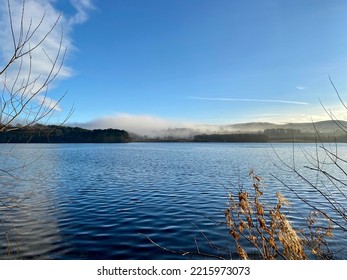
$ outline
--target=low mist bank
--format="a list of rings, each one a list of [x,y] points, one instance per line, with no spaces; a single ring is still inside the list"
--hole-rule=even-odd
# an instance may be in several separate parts
[[[81,127],[87,129],[118,129],[127,131],[135,141],[151,139],[162,140],[187,140],[191,141],[196,135],[229,134],[259,134],[263,133],[269,135],[287,134],[289,133],[314,134],[317,132],[324,134],[339,135],[345,134],[343,130],[347,131],[347,122],[343,121],[338,121],[328,120],[316,122],[288,123],[254,122],[227,124],[207,124],[184,120],[174,120],[148,115],[138,115],[123,113],[105,116],[86,122],[78,122],[66,123],[72,127]],[[279,131],[268,131],[277,129]]]
[[[190,128],[172,128],[153,131],[148,134],[139,134],[132,132],[128,133],[133,141],[186,141],[209,142],[259,142],[282,141],[287,141],[316,142],[318,134],[321,141],[328,142],[347,142],[347,122],[341,121],[323,121],[314,123],[291,123],[285,124],[263,123],[258,122],[227,125],[203,125]]]
[[[342,142],[347,143],[347,122],[341,121],[324,121],[315,123],[280,124],[264,123],[249,123],[229,125],[211,126],[197,126],[193,128],[172,128],[157,130],[153,130],[148,134],[140,134],[123,130],[111,128],[103,129],[89,129],[69,126],[37,125],[29,127],[12,127],[7,131],[0,132],[0,143],[117,143],[140,142],[290,142],[294,141],[299,142]]]

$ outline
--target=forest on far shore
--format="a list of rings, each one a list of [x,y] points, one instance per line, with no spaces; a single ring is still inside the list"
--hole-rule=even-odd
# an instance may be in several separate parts
[[[130,141],[129,135],[125,130],[111,129],[97,129],[91,130],[78,127],[61,126],[51,125],[41,125],[37,124],[33,126],[23,127],[15,127],[9,128],[5,131],[0,131],[0,143],[126,143]]]

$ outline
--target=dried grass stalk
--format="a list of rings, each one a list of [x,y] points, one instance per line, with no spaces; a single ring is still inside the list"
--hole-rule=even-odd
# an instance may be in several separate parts
[[[324,259],[327,255],[323,248],[327,248],[326,238],[332,237],[332,222],[326,227],[317,226],[317,213],[312,213],[308,218],[308,228],[304,229],[296,230],[292,225],[283,211],[289,207],[289,203],[282,194],[276,192],[277,203],[271,207],[265,204],[261,198],[264,193],[261,178],[252,171],[250,174],[252,181],[253,193],[240,189],[236,197],[229,192],[228,207],[225,212],[226,222],[231,236],[236,244],[236,249],[238,254],[241,259],[247,259],[249,258],[245,250],[241,244],[250,244],[254,249],[258,251],[260,257],[264,259],[278,259],[301,260],[308,259],[308,253],[312,254],[320,259]],[[329,221],[328,217],[319,213],[321,219]]]

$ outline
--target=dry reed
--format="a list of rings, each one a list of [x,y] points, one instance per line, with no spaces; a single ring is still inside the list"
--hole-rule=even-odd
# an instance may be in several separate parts
[[[276,195],[277,204],[271,206],[266,205],[262,199],[264,188],[261,178],[251,171],[250,175],[252,182],[252,192],[239,189],[238,194],[234,196],[229,190],[229,197],[228,206],[225,212],[226,221],[229,232],[236,244],[236,249],[238,254],[241,259],[250,259],[243,246],[248,243],[256,250],[259,257],[266,260],[275,259],[304,260],[313,257],[320,259],[326,259],[328,250],[326,239],[332,236],[333,225],[329,222],[327,227],[317,225],[318,217],[320,225],[324,221],[329,221],[327,216],[322,214],[318,215],[314,212],[310,213],[308,220],[307,227],[299,230],[294,228],[285,214],[283,208],[288,209],[289,203],[278,191]]]

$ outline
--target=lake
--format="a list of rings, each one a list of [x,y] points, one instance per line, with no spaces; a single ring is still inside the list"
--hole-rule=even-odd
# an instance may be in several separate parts
[[[272,195],[279,190],[291,203],[291,210],[287,214],[294,226],[304,225],[308,208],[297,196],[271,175],[273,174],[299,191],[303,197],[321,205],[326,212],[330,211],[324,200],[292,173],[282,168],[281,160],[290,165],[294,164],[299,169],[315,159],[316,151],[314,144],[290,144],[208,143],[131,143],[127,144],[0,144],[1,170],[1,181],[0,200],[9,205],[15,201],[17,207],[7,208],[0,205],[0,237],[1,241],[0,258],[17,259],[176,259],[204,258],[200,256],[181,253],[197,251],[237,259],[234,246],[225,225],[224,212],[227,206],[226,187],[237,192],[238,186],[251,187],[249,173],[252,169],[262,178],[267,191]],[[328,245],[335,253],[336,258],[347,258],[345,236],[343,232],[336,230]],[[338,145],[338,156],[347,155],[347,145]],[[302,169],[313,181],[318,178]],[[342,189],[346,195],[346,187],[342,183]],[[211,244],[224,250],[211,248]],[[345,207],[347,200],[341,200]],[[346,174],[341,178],[346,182]]]

